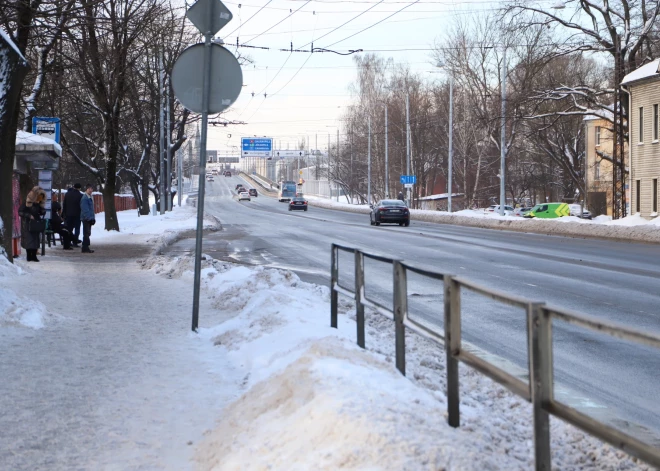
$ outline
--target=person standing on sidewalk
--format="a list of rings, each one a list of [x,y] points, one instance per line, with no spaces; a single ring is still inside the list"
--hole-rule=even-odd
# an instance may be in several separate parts
[[[73,247],[77,247],[80,242],[81,208],[81,203],[82,195],[80,183],[76,183],[73,187],[68,189],[63,201],[63,216],[66,225],[72,237]]]
[[[40,245],[40,235],[45,229],[45,221],[43,217],[46,213],[45,207],[46,197],[45,191],[40,186],[36,186],[27,194],[26,201],[19,209],[19,214],[24,221],[23,230],[26,235],[25,246],[27,254],[27,261],[40,262],[36,255]]]
[[[95,223],[95,219],[94,204],[92,196],[93,188],[92,184],[87,184],[85,191],[80,202],[80,217],[82,221],[83,227],[82,253],[94,253],[94,251],[89,248],[90,244],[91,228]]]

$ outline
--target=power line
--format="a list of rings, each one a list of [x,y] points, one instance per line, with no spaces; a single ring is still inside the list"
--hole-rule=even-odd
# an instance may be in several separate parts
[[[380,1],[372,6],[366,10],[353,17],[339,26],[338,26],[327,33],[318,38],[317,38],[301,47],[299,48],[303,48],[314,42],[312,41],[317,41],[339,29],[349,23],[363,15],[383,2],[385,0],[380,0]]]
[[[243,23],[241,24],[231,32],[226,35],[225,38],[226,38],[238,30],[244,25],[246,24],[260,12],[269,5],[272,1],[273,0],[270,0],[255,13]],[[239,7],[240,9],[240,4]]]
[[[381,20],[343,39],[325,47],[327,48],[331,47],[337,44],[353,37],[369,29],[374,27],[393,16],[411,6],[419,2],[421,0],[416,0],[413,2],[408,4],[392,14]]]
[[[297,12],[305,6],[311,2],[311,0],[307,0],[304,4],[294,11],[290,12],[290,14],[260,34],[249,40],[244,44],[246,44],[257,38],[263,34],[269,31],[277,26]]]

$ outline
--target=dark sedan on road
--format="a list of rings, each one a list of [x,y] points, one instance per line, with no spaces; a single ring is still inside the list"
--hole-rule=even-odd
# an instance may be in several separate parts
[[[258,195],[257,190],[253,188],[250,188],[248,191],[249,195],[255,197],[259,196]]]
[[[410,214],[409,210],[404,202],[399,200],[381,200],[378,204],[373,206],[370,215],[370,223],[377,226],[383,223],[391,223],[398,224],[402,226],[409,226],[410,222]]]
[[[291,199],[289,203],[289,211],[296,210],[302,210],[307,211],[308,209],[308,204],[307,200],[303,197],[300,197],[296,196]]]

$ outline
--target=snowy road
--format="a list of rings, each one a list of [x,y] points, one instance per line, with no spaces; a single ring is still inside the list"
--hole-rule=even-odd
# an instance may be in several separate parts
[[[207,211],[222,220],[224,230],[205,241],[205,251],[217,258],[294,269],[304,280],[327,284],[331,242],[360,247],[465,277],[504,291],[646,330],[660,332],[660,293],[657,288],[660,280],[660,246],[546,236],[417,222],[413,221],[409,228],[394,226],[371,227],[368,223],[368,216],[311,207],[308,212],[287,212],[287,205],[262,195],[249,202],[236,202],[233,187],[243,179],[235,176],[218,178],[207,186]],[[555,375],[558,390],[568,390],[568,398],[576,407],[620,425],[614,417],[621,414],[652,430],[651,435],[660,436],[660,413],[655,395],[660,388],[660,379],[655,373],[660,367],[660,354],[557,324],[555,328]],[[502,357],[526,369],[525,319],[522,312],[495,305],[477,296],[465,296],[464,301],[464,339],[484,350]],[[409,292],[414,294],[410,313],[441,324],[441,293],[429,282],[413,277],[409,281]],[[391,302],[391,268],[384,265],[367,264],[367,293],[386,303]],[[352,264],[347,258],[340,260],[341,277],[348,286],[352,283]],[[184,242],[172,249],[186,251],[191,247]],[[630,433],[645,435],[645,430],[633,428]]]

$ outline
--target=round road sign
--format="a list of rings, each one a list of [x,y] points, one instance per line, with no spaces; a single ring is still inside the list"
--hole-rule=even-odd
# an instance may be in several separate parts
[[[221,112],[231,106],[240,94],[243,84],[241,67],[233,54],[219,44],[211,43],[211,80],[208,112],[212,114]],[[202,93],[203,85],[204,53],[205,46],[202,42],[185,49],[175,63],[172,72],[172,85],[175,95],[184,107],[194,112],[203,113]]]

